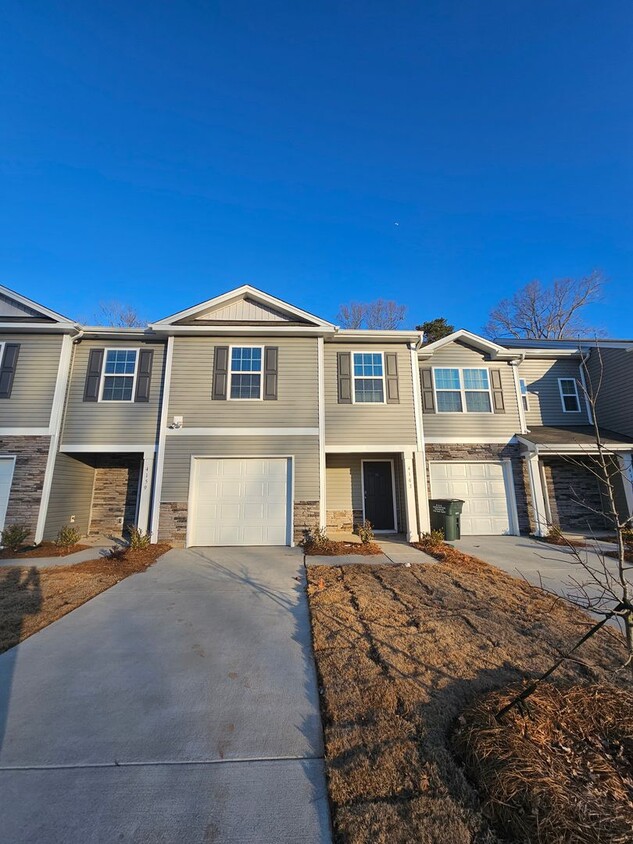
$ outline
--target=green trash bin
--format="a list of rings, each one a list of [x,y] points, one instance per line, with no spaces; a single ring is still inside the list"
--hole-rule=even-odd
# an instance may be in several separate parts
[[[460,520],[464,501],[459,499],[430,499],[430,521],[432,530],[441,530],[446,541],[461,539]]]

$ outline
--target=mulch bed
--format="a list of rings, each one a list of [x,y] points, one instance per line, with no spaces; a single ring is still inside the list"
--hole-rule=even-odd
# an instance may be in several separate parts
[[[307,571],[314,648],[319,677],[329,792],[336,844],[492,844],[524,841],[497,828],[494,816],[486,814],[486,804],[454,750],[451,738],[457,719],[488,692],[516,684],[543,672],[586,631],[591,621],[575,608],[445,544],[434,548],[424,545],[421,549],[434,555],[440,564],[373,566],[310,566]],[[627,683],[624,673],[614,674],[624,660],[624,645],[616,631],[604,630],[584,645],[556,674],[557,683]],[[538,844],[564,840],[543,838]]]
[[[77,544],[70,546],[59,547],[53,542],[43,542],[36,546],[24,546],[18,551],[13,551],[9,549],[0,550],[0,559],[58,557],[66,556],[73,553],[84,550],[91,546],[81,544]]]
[[[383,553],[381,549],[377,544],[372,542],[364,543],[353,543],[328,540],[327,542],[316,545],[308,544],[304,546],[304,553],[309,556],[333,556],[356,555],[368,556],[377,555]]]
[[[160,544],[136,551],[127,550],[124,554],[115,558],[103,557],[71,565],[58,565],[41,568],[25,566],[0,567],[0,653],[7,650],[130,575],[144,571],[169,549],[170,545]]]
[[[529,714],[525,715],[513,708],[499,724],[494,715],[519,689],[491,693],[460,717],[454,743],[483,799],[483,812],[502,830],[519,841],[537,844],[544,842],[564,842],[568,844],[630,844],[633,827],[633,693],[603,684],[573,686],[561,689],[543,683],[529,699]]]

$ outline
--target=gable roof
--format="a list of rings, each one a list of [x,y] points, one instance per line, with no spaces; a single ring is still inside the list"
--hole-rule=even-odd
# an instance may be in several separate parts
[[[77,326],[74,321],[16,292],[5,286],[0,285],[0,324],[5,325],[25,326],[32,325],[36,326],[53,325],[66,328]]]
[[[516,352],[511,351],[485,338],[464,329],[459,329],[451,334],[434,342],[420,348],[417,355],[421,358],[431,357],[434,353],[445,346],[455,342],[460,342],[473,348],[490,355],[493,358],[502,358],[511,359],[517,357]]]
[[[223,328],[233,329],[237,326],[250,326],[263,329],[298,329],[326,331],[330,332],[336,329],[335,325],[250,285],[243,285],[225,293],[150,324],[150,328],[158,331],[179,329],[198,330],[211,327],[215,330]]]

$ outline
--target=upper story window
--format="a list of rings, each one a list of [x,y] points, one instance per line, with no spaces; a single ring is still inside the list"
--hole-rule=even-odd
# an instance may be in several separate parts
[[[526,380],[522,378],[518,380],[520,380],[520,387],[521,399],[524,411],[529,411],[529,395]]]
[[[105,363],[103,369],[101,393],[101,401],[133,401],[134,391],[137,373],[137,350],[129,349],[107,349],[105,356]]]
[[[353,353],[354,403],[384,403],[385,398],[383,353],[362,353]]]
[[[257,400],[262,398],[262,347],[231,347],[230,364],[230,399],[253,399]]]
[[[580,412],[580,404],[576,381],[574,378],[559,378],[558,381],[563,410],[565,412]]]
[[[433,368],[437,411],[448,413],[492,413],[489,372],[486,368],[470,368],[466,369],[450,368]]]

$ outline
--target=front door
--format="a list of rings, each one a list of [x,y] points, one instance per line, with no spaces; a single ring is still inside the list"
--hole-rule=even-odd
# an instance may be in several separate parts
[[[392,465],[391,461],[363,461],[364,510],[364,516],[372,525],[375,531],[395,531]]]

